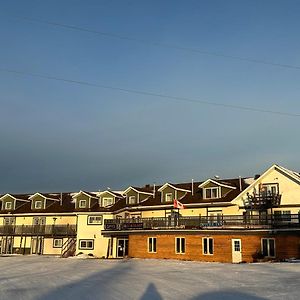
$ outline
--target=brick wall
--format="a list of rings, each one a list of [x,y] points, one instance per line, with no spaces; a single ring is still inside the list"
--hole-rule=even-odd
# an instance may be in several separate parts
[[[137,234],[129,235],[129,256],[137,258],[149,258],[172,259],[192,260],[214,262],[232,262],[232,239],[241,239],[242,247],[242,261],[247,262],[253,262],[253,258],[252,255],[256,252],[261,250],[261,238],[275,238],[276,250],[276,259],[281,259],[295,257],[300,257],[299,253],[300,237],[296,235],[282,235],[276,236],[265,234],[220,234],[209,235],[205,234],[188,234],[184,233],[154,234]],[[212,237],[214,240],[214,251],[213,255],[205,255],[202,251],[202,237]],[[186,245],[185,254],[175,254],[175,237],[185,237],[185,241]],[[148,237],[157,237],[157,253],[148,253]]]

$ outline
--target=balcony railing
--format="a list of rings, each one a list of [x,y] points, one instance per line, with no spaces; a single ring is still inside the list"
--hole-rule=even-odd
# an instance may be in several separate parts
[[[281,199],[281,194],[274,193],[268,192],[263,192],[261,193],[249,194],[248,192],[247,197],[247,198],[244,202],[244,207],[247,209],[265,209],[277,207],[280,205]]]
[[[114,219],[109,219],[104,221],[104,231],[116,231],[139,230],[149,230],[166,229],[170,230],[183,229],[232,229],[268,228],[289,228],[300,227],[300,217],[298,214],[279,217],[273,214],[271,215],[235,215],[219,216],[197,217],[172,217],[150,218],[136,218]]]
[[[0,235],[18,235],[33,236],[31,235],[38,236],[36,235],[45,236],[72,236],[76,235],[76,225],[2,225],[4,226],[0,226]]]

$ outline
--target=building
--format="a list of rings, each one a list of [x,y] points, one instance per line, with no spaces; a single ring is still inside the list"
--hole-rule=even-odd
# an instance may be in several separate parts
[[[1,196],[0,227],[0,253],[45,254],[66,256],[84,253],[103,258],[121,258],[126,257],[151,258],[165,258],[206,261],[233,262],[252,262],[258,260],[296,258],[300,257],[300,228],[299,223],[300,201],[300,174],[277,165],[273,165],[261,175],[254,178],[208,179],[204,181],[177,184],[167,183],[159,186],[129,187],[123,191],[115,191],[107,190],[99,192],[53,193],[49,194],[37,193],[30,195],[16,195],[6,194]],[[185,209],[174,209],[174,198],[183,204]]]

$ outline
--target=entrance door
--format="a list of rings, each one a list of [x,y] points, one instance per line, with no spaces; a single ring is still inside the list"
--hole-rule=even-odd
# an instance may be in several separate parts
[[[234,263],[238,263],[242,262],[242,250],[241,239],[232,239],[232,262]]]
[[[124,238],[126,239],[118,239],[117,248],[117,256],[118,258],[122,258],[128,256],[128,239]]]
[[[32,237],[31,246],[31,254],[39,254],[39,255],[43,253],[43,237],[34,237],[33,239]]]

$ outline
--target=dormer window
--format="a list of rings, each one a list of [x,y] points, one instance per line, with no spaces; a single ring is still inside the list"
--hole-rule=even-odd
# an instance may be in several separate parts
[[[172,202],[173,200],[173,194],[171,193],[166,193],[165,196],[165,201],[168,202]]]
[[[136,196],[130,196],[128,199],[128,204],[135,204],[136,202]]]
[[[102,201],[103,207],[113,205],[113,198],[111,197],[107,198],[109,197],[106,197],[102,199]]]
[[[211,187],[209,188],[205,188],[204,191],[204,198],[207,199],[215,199],[220,197],[219,194],[219,187]]]
[[[79,208],[86,208],[86,200],[79,200]]]
[[[5,202],[5,210],[11,210],[12,208],[12,202]]]
[[[34,208],[37,209],[42,209],[42,201],[40,200],[38,200],[34,202]]]

